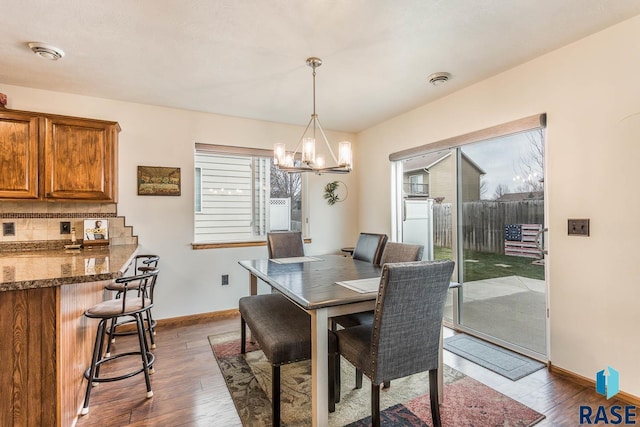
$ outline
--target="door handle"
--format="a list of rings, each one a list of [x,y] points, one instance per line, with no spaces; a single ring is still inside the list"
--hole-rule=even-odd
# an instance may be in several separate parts
[[[540,237],[541,237],[543,233],[548,232],[548,228],[544,228],[542,229],[536,233],[535,239],[535,243],[536,247],[539,251],[545,255],[548,254],[548,250],[544,249],[540,244]]]

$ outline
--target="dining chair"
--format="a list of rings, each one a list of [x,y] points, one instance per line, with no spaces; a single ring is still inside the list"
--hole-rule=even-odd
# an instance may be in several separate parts
[[[355,248],[354,246],[353,258],[356,259],[372,263],[375,265],[379,265],[381,256],[388,237],[386,234],[360,233]]]
[[[434,426],[441,426],[438,392],[437,377],[440,353],[439,346],[444,307],[454,264],[451,260],[386,263],[383,268],[374,314],[374,322],[336,331],[339,353],[371,379],[371,402],[372,426],[380,427],[380,406],[379,402],[380,384],[389,381],[422,372],[428,371],[432,420]]]
[[[386,242],[380,261],[381,265],[388,263],[409,262],[422,260],[424,249],[423,245],[412,244],[397,242]],[[332,330],[336,330],[338,325],[344,328],[351,327],[363,324],[372,324],[374,317],[374,311],[366,311],[364,312],[356,313],[340,316],[332,319]],[[363,375],[361,370],[356,369],[356,388],[361,388],[362,384]],[[390,385],[387,381],[383,386],[387,389]]]
[[[302,233],[298,231],[289,231],[285,232],[267,232],[267,243],[269,259],[293,257],[301,257],[305,255],[304,252]]]

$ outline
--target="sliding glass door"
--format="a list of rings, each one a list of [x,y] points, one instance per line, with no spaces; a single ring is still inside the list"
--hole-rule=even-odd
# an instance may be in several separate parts
[[[456,329],[473,334],[536,358],[547,359],[546,334],[547,323],[544,240],[545,223],[544,212],[544,138],[543,127],[412,156],[394,162],[396,240],[414,243],[424,242],[428,259],[455,259],[457,279],[463,285],[456,291],[450,291],[445,310],[445,321]]]
[[[463,329],[534,356],[546,356],[546,294],[544,258],[541,250],[544,226],[544,187],[543,182],[544,146],[542,129],[466,145],[458,149],[459,204],[458,208],[459,252],[459,277],[463,285],[460,292],[458,325]]]

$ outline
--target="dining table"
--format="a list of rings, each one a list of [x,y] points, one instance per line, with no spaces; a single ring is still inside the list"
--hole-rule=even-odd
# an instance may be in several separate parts
[[[255,296],[258,292],[258,280],[262,281],[287,297],[301,309],[306,311],[311,317],[312,349],[311,357],[312,379],[312,426],[317,427],[324,427],[328,425],[328,336],[327,331],[331,317],[374,310],[377,296],[377,287],[368,289],[364,285],[359,287],[358,284],[369,282],[380,283],[374,279],[381,277],[382,268],[371,263],[339,255],[323,255],[289,258],[245,260],[238,263],[249,272],[249,294]],[[440,365],[438,371],[438,383],[440,400],[443,396],[442,333],[440,339]]]

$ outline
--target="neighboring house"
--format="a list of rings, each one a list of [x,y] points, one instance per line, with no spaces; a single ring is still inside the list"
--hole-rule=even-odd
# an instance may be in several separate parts
[[[454,171],[452,152],[436,152],[422,157],[408,160],[404,162],[403,181],[403,197],[426,197],[435,199],[439,202],[451,203],[455,200]],[[463,201],[471,201],[480,200],[480,177],[486,173],[482,168],[463,152],[462,157],[462,165],[463,182],[462,195]]]

